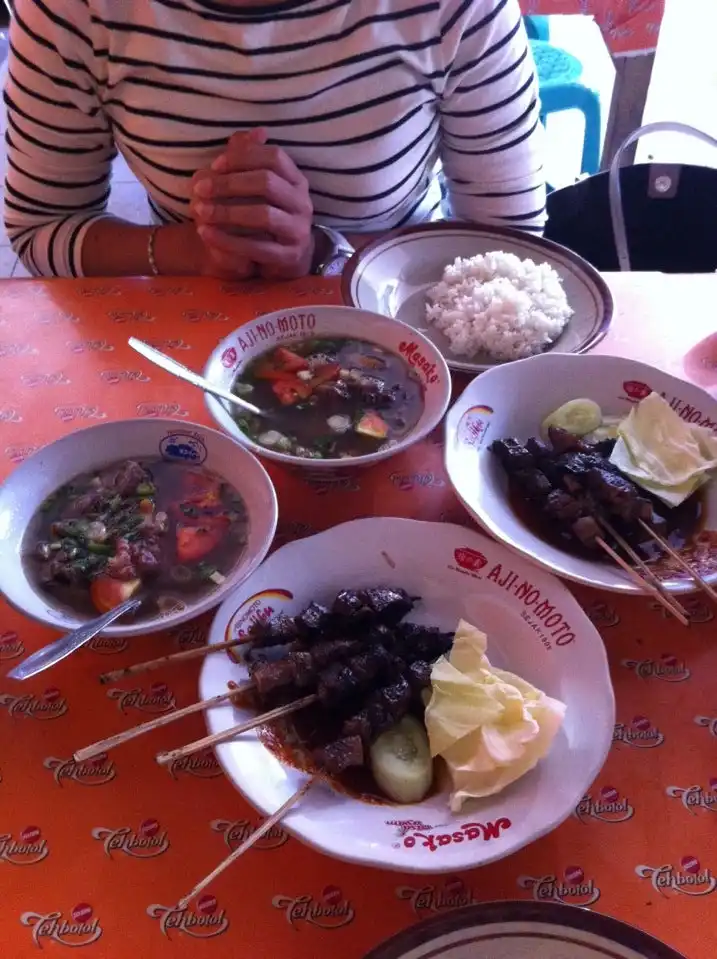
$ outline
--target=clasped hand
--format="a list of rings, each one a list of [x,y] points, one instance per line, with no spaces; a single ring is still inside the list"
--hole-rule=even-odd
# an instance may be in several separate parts
[[[228,142],[225,152],[216,159],[209,170],[198,171],[192,179],[191,210],[199,236],[204,243],[209,260],[208,271],[224,277],[245,278],[257,275],[270,279],[293,279],[310,273],[313,256],[312,220],[313,209],[307,180],[284,150],[267,144],[265,131],[258,129],[233,135]]]

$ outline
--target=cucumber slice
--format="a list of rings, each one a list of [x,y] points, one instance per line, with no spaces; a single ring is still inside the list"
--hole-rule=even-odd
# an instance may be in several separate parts
[[[565,403],[546,417],[541,426],[542,434],[547,435],[549,427],[556,427],[578,436],[584,436],[601,426],[603,419],[602,411],[598,404],[590,399],[580,398]]]
[[[370,761],[372,773],[379,787],[391,800],[407,804],[421,801],[429,791],[433,780],[433,764],[427,735],[424,727],[415,717],[407,716],[394,727],[379,736],[370,749]]]

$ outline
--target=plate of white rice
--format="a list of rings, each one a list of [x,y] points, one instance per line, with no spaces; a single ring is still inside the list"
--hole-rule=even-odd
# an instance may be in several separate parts
[[[374,241],[353,256],[342,276],[342,290],[345,303],[400,319],[429,337],[440,349],[452,369],[475,373],[499,364],[550,351],[582,353],[593,347],[605,334],[612,317],[613,303],[610,291],[598,272],[579,256],[551,241],[508,228],[464,224],[434,223],[406,229]]]

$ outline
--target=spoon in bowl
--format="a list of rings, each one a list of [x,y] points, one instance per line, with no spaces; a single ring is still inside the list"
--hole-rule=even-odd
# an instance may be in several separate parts
[[[142,599],[135,597],[127,600],[108,612],[91,620],[57,640],[36,651],[7,673],[8,678],[20,680],[28,679],[53,666],[87,643],[124,614],[136,610],[142,603]]]
[[[160,368],[216,397],[230,403],[256,415],[267,416],[268,414],[249,402],[213,383],[182,364],[146,343],[134,337],[130,337],[128,341],[129,346]]]

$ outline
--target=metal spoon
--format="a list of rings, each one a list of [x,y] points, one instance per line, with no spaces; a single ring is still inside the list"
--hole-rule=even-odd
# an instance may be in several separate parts
[[[252,404],[232,393],[214,384],[174,359],[135,337],[130,337],[128,343],[133,349],[162,369],[216,397],[222,399],[256,415],[267,416],[268,414]]]
[[[7,675],[11,679],[25,680],[53,666],[87,643],[124,614],[134,610],[142,604],[142,598],[133,598],[127,600],[107,613],[94,619],[33,653],[22,662],[9,671]]]

